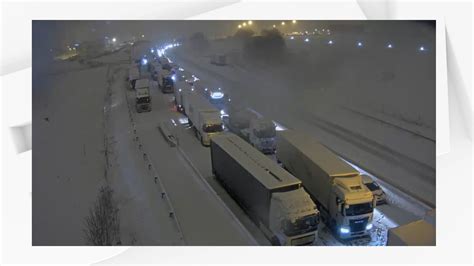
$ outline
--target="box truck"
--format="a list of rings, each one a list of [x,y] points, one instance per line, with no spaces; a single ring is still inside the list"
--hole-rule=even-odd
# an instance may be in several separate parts
[[[211,153],[212,171],[216,178],[262,231],[273,245],[311,245],[316,239],[319,220],[319,213],[314,203],[302,187],[301,181],[280,167],[273,161],[265,156],[239,137],[231,133],[225,133],[213,138],[211,142]]]
[[[375,206],[375,201],[372,193],[363,183],[359,172],[354,169],[335,154],[310,136],[294,130],[277,131],[276,158],[282,163],[283,167],[302,181],[305,188],[317,205],[322,219],[333,231],[339,238],[344,239],[368,235],[372,226],[373,210]]]
[[[184,90],[180,95],[184,113],[188,118],[195,131],[196,137],[200,140],[202,145],[209,146],[211,138],[216,135],[221,134],[223,130],[223,126],[219,110],[214,107],[201,95],[194,91]]]

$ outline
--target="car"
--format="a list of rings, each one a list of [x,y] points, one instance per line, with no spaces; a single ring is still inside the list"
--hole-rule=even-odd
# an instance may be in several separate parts
[[[386,195],[378,183],[369,176],[364,174],[360,176],[362,176],[362,180],[364,184],[373,194],[376,199],[376,205],[382,205],[387,203]]]

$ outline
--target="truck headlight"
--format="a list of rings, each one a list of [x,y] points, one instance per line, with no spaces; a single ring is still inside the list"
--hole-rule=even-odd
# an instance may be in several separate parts
[[[340,233],[345,234],[349,233],[350,232],[349,228],[345,227],[341,227],[340,229]]]
[[[368,223],[366,226],[366,230],[369,230],[373,228],[373,224],[372,223]]]

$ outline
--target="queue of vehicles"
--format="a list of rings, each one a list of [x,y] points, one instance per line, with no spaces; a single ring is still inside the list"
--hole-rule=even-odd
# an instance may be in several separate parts
[[[163,93],[174,93],[174,100],[177,110],[185,114],[199,141],[205,146],[210,146],[212,169],[213,173],[223,186],[269,239],[274,245],[303,245],[312,244],[316,238],[320,218],[339,238],[344,239],[368,235],[372,227],[373,211],[376,204],[385,202],[385,195],[376,182],[362,175],[328,149],[309,136],[292,130],[276,131],[273,121],[263,118],[250,109],[232,110],[228,113],[225,108],[229,105],[226,101],[228,95],[219,88],[215,89],[202,88],[199,92],[196,88],[197,76],[186,77],[172,68],[168,59],[157,58],[162,68],[155,73],[158,77],[158,85]],[[137,94],[137,112],[151,111],[151,102],[148,79],[135,79],[134,87]],[[276,153],[276,157],[283,167],[268,157],[263,153]],[[130,74],[130,83],[134,75]]]

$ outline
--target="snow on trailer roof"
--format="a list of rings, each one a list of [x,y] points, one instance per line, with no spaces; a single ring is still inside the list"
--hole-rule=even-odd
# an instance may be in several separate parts
[[[147,79],[141,79],[137,80],[135,84],[135,88],[142,88],[149,87],[149,80]]]
[[[284,131],[277,131],[277,138],[283,138],[299,149],[301,152],[313,161],[317,163],[318,166],[328,174],[333,177],[342,176],[351,176],[358,175],[359,172],[341,159],[331,151],[327,148],[321,144],[312,137],[304,133],[298,131],[292,130],[286,130]]]
[[[279,166],[274,162],[241,138],[232,133],[223,133],[212,138],[212,141],[224,150],[244,167],[248,171],[252,173],[256,179],[268,189],[271,190],[293,185],[301,184],[301,181]]]

